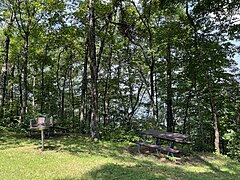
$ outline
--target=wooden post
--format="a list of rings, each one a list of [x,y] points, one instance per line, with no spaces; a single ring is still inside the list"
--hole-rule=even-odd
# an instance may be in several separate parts
[[[39,129],[41,132],[41,145],[42,147],[41,149],[43,152],[44,148],[44,127],[42,126],[40,126]]]
[[[45,130],[41,129],[41,138],[42,150],[41,148],[42,152],[44,149],[44,131]]]

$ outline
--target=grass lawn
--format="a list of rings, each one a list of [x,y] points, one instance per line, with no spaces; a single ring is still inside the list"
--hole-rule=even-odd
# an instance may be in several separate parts
[[[94,142],[86,138],[74,136],[62,137],[57,137],[46,139],[46,151],[40,152],[40,139],[26,137],[18,134],[6,132],[0,132],[0,179],[9,179],[13,180],[28,179],[84,179],[88,180],[95,179],[124,179],[122,180],[131,179],[135,180],[142,179],[201,179],[209,180],[216,179],[231,179],[235,180],[240,179],[240,163],[232,160],[224,156],[216,156],[212,154],[201,154],[197,153],[187,156],[182,155],[180,158],[176,158],[174,162],[167,159],[163,155],[145,154],[137,154],[136,145],[123,143],[101,142]]]

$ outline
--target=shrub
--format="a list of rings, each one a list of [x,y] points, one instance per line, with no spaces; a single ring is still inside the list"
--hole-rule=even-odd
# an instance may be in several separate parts
[[[232,158],[236,159],[240,161],[240,137],[239,139],[240,135],[240,131],[237,131],[237,132],[231,129],[226,133],[225,133],[223,138],[227,141],[227,148],[228,152],[227,154]]]

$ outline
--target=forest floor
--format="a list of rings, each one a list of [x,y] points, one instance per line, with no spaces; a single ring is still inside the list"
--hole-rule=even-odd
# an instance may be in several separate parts
[[[0,130],[0,179],[9,179],[13,180],[28,179],[84,179],[88,180],[95,179],[125,179],[123,180],[131,179],[135,180],[146,179],[211,179],[234,179],[240,179],[240,163],[232,160],[225,156],[217,156],[212,154],[198,153],[194,152],[187,155],[182,154],[181,156],[174,158],[168,158],[164,155],[158,155],[148,152],[141,154],[137,154],[137,148],[135,144],[110,142],[101,141],[95,142],[87,138],[72,135],[49,138],[45,140],[45,151],[40,151],[40,138],[31,138],[24,135],[8,132]]]

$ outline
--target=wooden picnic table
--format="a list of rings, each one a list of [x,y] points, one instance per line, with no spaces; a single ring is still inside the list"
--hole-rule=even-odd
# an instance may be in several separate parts
[[[140,153],[141,146],[145,146],[147,147],[154,148],[158,151],[165,151],[172,156],[173,156],[174,153],[179,153],[179,150],[174,148],[175,144],[175,143],[190,144],[192,143],[189,141],[187,141],[188,135],[184,135],[179,133],[166,132],[162,132],[158,130],[147,130],[141,133],[145,136],[150,136],[154,138],[155,140],[154,144],[150,144],[142,140],[137,142],[138,146],[138,150]],[[165,140],[169,142],[169,146],[168,147],[164,147],[160,145],[160,140]]]
[[[184,135],[179,133],[166,132],[162,132],[157,130],[147,130],[142,133],[144,135],[146,135],[151,136],[159,140],[160,139],[169,141],[179,143],[187,144],[191,144],[191,142],[187,141],[188,135]]]

